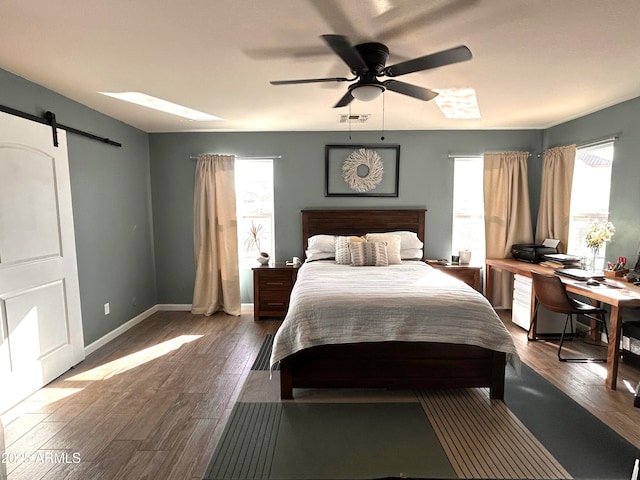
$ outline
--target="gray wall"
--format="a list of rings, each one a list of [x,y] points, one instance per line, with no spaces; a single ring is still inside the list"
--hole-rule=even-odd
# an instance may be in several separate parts
[[[639,253],[640,243],[640,213],[636,210],[640,205],[640,98],[634,99],[546,130],[543,141],[545,148],[554,146],[585,143],[611,136],[619,136],[614,145],[614,158],[612,171],[610,205],[610,219],[616,227],[616,232],[612,240],[607,246],[607,255],[611,260],[624,255],[634,264]]]
[[[312,207],[426,207],[426,256],[434,258],[449,257],[450,253],[452,214],[453,160],[447,157],[449,153],[480,154],[485,151],[522,150],[540,152],[542,133],[536,130],[514,131],[440,131],[386,132],[384,144],[400,144],[399,198],[349,198],[324,196],[325,144],[362,143],[380,143],[380,134],[375,132],[353,132],[350,141],[347,132],[202,133],[150,134],[151,175],[156,256],[158,298],[160,303],[191,303],[194,273],[193,246],[193,192],[195,163],[190,156],[205,152],[244,155],[283,155],[275,161],[275,211],[276,261],[283,261],[295,255],[302,257],[301,220],[300,209]],[[539,194],[540,160],[533,154],[530,164],[532,210],[537,212]]]
[[[80,104],[8,72],[0,69],[0,104],[39,116],[48,110],[55,113],[58,122],[122,143],[121,149],[69,133],[67,135],[79,278],[85,345],[90,344],[157,303],[152,235],[148,137],[146,133],[103,115]],[[105,317],[103,305],[110,302],[111,314]]]

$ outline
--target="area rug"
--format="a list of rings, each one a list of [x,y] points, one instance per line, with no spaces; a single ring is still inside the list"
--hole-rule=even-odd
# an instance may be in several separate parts
[[[525,365],[520,376],[508,370],[504,401],[489,400],[488,389],[463,389],[404,391],[331,389],[295,389],[294,400],[279,401],[279,371],[269,372],[268,365],[273,336],[266,338],[228,421],[205,475],[206,480],[233,480],[255,479],[276,480],[302,479],[325,480],[400,478],[506,478],[510,479],[629,478],[636,452],[633,446]]]

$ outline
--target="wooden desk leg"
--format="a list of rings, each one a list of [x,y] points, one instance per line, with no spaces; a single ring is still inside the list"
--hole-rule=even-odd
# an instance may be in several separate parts
[[[601,332],[599,327],[600,323],[595,320],[592,319],[590,322],[590,337],[589,337],[591,341],[598,341],[600,340]],[[599,301],[593,301],[592,303],[595,307],[600,308],[601,306],[601,302]]]
[[[610,321],[608,345],[607,358],[607,371],[606,386],[612,390],[616,390],[617,384],[617,378],[619,358],[620,354],[619,350],[619,346],[621,338],[622,322],[622,317],[619,307],[612,304],[610,314]]]
[[[488,302],[492,303],[492,276],[491,274],[493,269],[492,266],[491,266],[487,264],[485,270],[485,297],[490,301]]]

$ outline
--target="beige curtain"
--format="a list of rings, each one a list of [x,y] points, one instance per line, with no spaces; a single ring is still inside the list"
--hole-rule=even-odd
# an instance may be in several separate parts
[[[542,243],[547,237],[560,240],[558,247],[559,253],[566,253],[569,235],[570,203],[573,176],[576,152],[576,145],[552,148],[544,152],[541,190],[536,232],[536,243]]]
[[[519,243],[531,243],[533,238],[527,175],[527,166],[528,152],[505,152],[484,154],[484,193],[486,252],[486,258],[510,258],[511,245]],[[512,303],[513,289],[513,276],[507,272],[492,272],[492,298],[489,299],[496,308],[510,308]]]
[[[240,315],[241,308],[238,257],[236,205],[234,170],[235,157],[227,155],[207,155],[198,155],[195,178],[194,199],[194,247],[196,270],[192,309],[192,313],[210,315],[220,310],[232,315]]]

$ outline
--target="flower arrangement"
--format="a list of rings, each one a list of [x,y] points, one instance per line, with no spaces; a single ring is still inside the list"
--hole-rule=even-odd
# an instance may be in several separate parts
[[[603,244],[611,239],[615,232],[615,226],[610,222],[594,222],[587,232],[585,238],[588,247],[595,251],[601,248]]]

